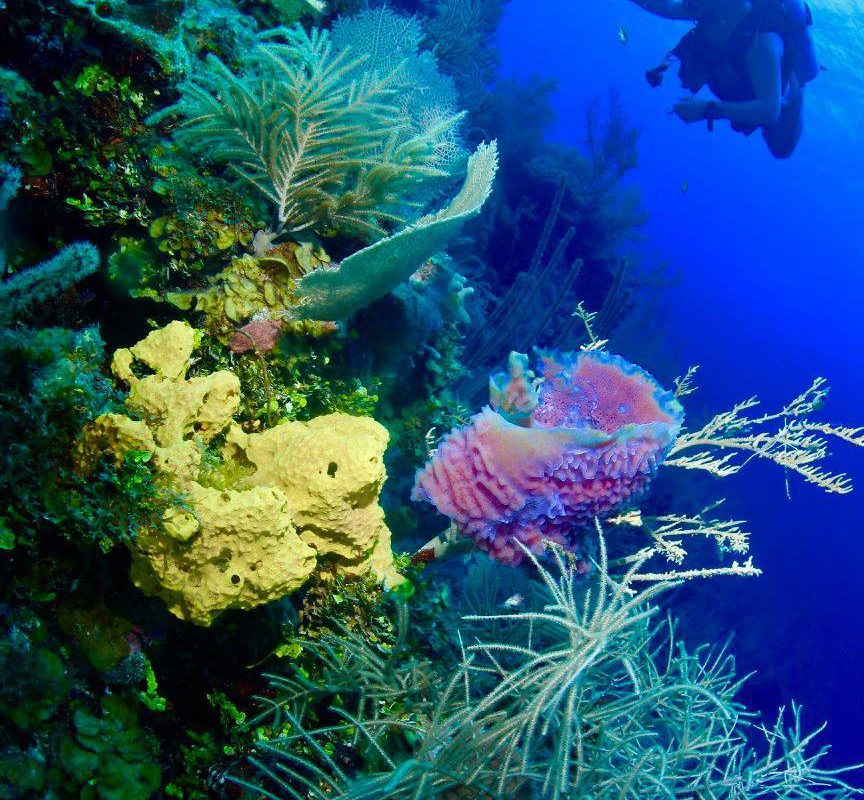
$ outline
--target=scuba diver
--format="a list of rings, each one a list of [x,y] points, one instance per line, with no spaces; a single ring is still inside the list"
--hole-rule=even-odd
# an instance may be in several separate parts
[[[659,86],[664,73],[675,59],[679,62],[679,77],[684,87],[694,94],[706,85],[717,100],[686,97],[675,103],[671,112],[687,123],[706,120],[710,131],[715,121],[728,118],[733,129],[748,135],[759,129],[771,153],[778,159],[788,158],[796,148],[803,131],[803,93],[805,84],[814,79],[820,70],[809,29],[812,24],[810,9],[803,0],[632,0],[641,7],[664,18],[695,21],[695,25],[666,57],[662,64],[645,74],[651,86]]]

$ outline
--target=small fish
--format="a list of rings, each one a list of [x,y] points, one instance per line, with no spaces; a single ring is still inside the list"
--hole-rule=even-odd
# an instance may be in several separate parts
[[[626,46],[630,42],[630,37],[628,32],[621,22],[618,22],[617,29],[617,35],[618,39],[622,45]]]
[[[681,188],[681,192],[686,194],[689,190],[689,182],[686,178],[682,183]]]
[[[503,606],[508,609],[517,609],[521,606],[525,599],[521,594],[517,593],[506,599],[503,603]]]

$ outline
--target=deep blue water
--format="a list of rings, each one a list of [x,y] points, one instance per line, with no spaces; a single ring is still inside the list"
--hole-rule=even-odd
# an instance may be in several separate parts
[[[668,259],[681,274],[680,285],[666,291],[656,362],[643,365],[662,372],[670,361],[681,373],[689,364],[700,364],[699,393],[687,399],[697,420],[756,393],[771,408],[797,395],[817,374],[828,378],[833,388],[822,417],[849,425],[864,425],[864,146],[864,4],[858,0],[814,0],[815,36],[825,71],[807,89],[806,134],[792,160],[774,161],[757,134],[746,139],[721,125],[710,135],[703,124],[686,125],[666,113],[681,91],[671,70],[661,89],[651,90],[643,72],[657,63],[688,26],[655,18],[625,0],[557,2],[542,10],[536,0],[512,0],[499,34],[505,75],[539,73],[559,80],[554,138],[578,144],[585,101],[614,87],[619,90],[625,111],[641,129],[640,165],[631,178],[640,186],[650,219],[633,248],[648,258]],[[827,721],[835,762],[864,761],[864,452],[837,445],[832,466],[849,473],[859,486],[851,496],[828,495],[795,479],[787,501],[782,473],[772,465],[750,465],[743,473],[711,488],[729,497],[728,508],[751,521],[753,554],[765,575],[751,580],[722,579],[701,585],[687,615],[689,630],[717,635],[734,632],[740,671],[759,670],[744,697],[766,712],[794,698],[804,704],[808,723]],[[631,36],[625,47],[617,37],[619,21]]]

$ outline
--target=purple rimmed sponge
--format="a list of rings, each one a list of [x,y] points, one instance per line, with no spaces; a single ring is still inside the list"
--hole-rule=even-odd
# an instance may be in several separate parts
[[[412,499],[428,501],[454,521],[462,533],[473,538],[478,546],[503,563],[518,564],[524,556],[515,539],[539,554],[546,539],[558,543],[580,556],[585,529],[596,518],[608,516],[645,489],[677,436],[683,421],[683,409],[673,394],[662,389],[650,374],[621,358],[604,352],[542,353],[538,379],[527,368],[527,356],[511,353],[509,375],[494,376],[490,382],[491,403],[464,427],[454,429],[442,441],[428,464],[417,473]]]

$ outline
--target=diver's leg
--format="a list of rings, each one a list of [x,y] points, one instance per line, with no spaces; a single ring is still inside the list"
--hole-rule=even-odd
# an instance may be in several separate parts
[[[797,77],[793,74],[789,81],[786,93],[784,97],[779,119],[774,125],[764,126],[762,130],[763,138],[774,156],[779,159],[784,159],[790,157],[796,148],[803,132],[803,97],[804,89]]]

